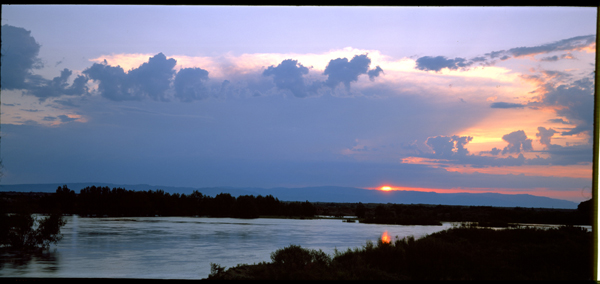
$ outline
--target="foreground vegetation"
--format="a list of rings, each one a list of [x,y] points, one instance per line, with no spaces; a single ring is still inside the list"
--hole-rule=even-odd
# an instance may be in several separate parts
[[[594,249],[591,232],[578,227],[566,226],[553,229],[521,228],[496,230],[467,226],[463,226],[439,232],[416,240],[412,237],[398,239],[387,244],[380,240],[375,244],[369,242],[363,247],[336,253],[330,256],[319,250],[312,250],[293,245],[277,250],[270,255],[272,261],[249,265],[244,264],[227,269],[212,263],[210,280],[391,280],[592,280]]]
[[[1,213],[0,217],[0,249],[10,249],[23,251],[36,250],[44,250],[49,248],[51,244],[56,244],[62,237],[60,230],[66,223],[63,219],[61,214],[56,212],[48,216],[40,218],[35,217],[26,212],[21,212],[14,214]]]

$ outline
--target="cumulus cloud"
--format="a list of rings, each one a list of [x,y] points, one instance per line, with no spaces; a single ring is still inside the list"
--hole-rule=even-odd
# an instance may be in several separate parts
[[[342,82],[348,90],[350,87],[350,83],[358,81],[358,77],[363,74],[367,74],[369,71],[369,67],[371,60],[366,54],[354,56],[349,62],[347,58],[339,58],[331,60],[329,62],[325,69],[323,74],[328,76],[328,77],[324,84],[332,88],[336,87]],[[379,75],[379,73],[383,71],[378,65],[377,68],[373,70],[369,73],[369,78],[373,79]]]
[[[502,150],[502,154],[520,153],[523,151],[533,151],[532,143],[532,139],[529,139],[523,130],[519,130],[505,135],[501,138],[505,141],[508,142],[508,146],[507,146]]]
[[[176,60],[172,58],[168,59],[161,52],[153,57],[149,58],[148,62],[144,63],[136,69],[133,69],[128,72],[127,77],[135,91],[142,93],[155,100],[159,100],[166,101],[165,92],[170,87],[171,81],[176,71],[173,69],[176,64]]]
[[[551,128],[547,129],[544,127],[538,127],[538,133],[536,133],[536,137],[540,137],[539,138],[540,143],[544,145],[548,148],[552,146],[551,142],[551,138],[554,134],[558,132]]]
[[[189,102],[195,100],[199,100],[204,98],[208,96],[208,90],[204,83],[208,80],[208,76],[209,72],[203,69],[199,68],[184,68],[179,71],[176,76],[173,84],[175,89],[175,97],[179,99],[184,102]]]
[[[483,167],[492,166],[496,167],[503,166],[520,166],[525,164],[527,160],[521,152],[516,158],[510,156],[501,158],[497,157],[482,156],[481,153],[488,153],[496,156],[503,151],[494,147],[491,151],[483,151],[478,155],[470,154],[466,146],[474,138],[470,136],[460,136],[454,135],[452,136],[442,136],[430,137],[426,140],[426,144],[435,152],[432,154],[424,154],[419,156],[428,158],[441,159],[437,164],[451,164],[470,165],[474,167]]]
[[[25,89],[29,87],[31,77],[33,69],[39,69],[43,67],[41,61],[38,57],[40,46],[30,34],[31,32],[21,28],[8,25],[2,25],[1,30],[2,47],[1,52],[2,56],[1,67],[2,76],[1,77],[1,88],[6,90]]]
[[[120,66],[109,66],[106,61],[101,64],[95,63],[89,68],[82,72],[90,79],[98,82],[98,90],[101,96],[114,101],[139,100],[148,97],[157,101],[169,101],[165,93],[170,87],[171,82],[175,73],[174,67],[176,64],[176,60],[171,58],[168,60],[164,54],[160,53],[150,58],[148,62],[144,63],[137,68],[135,68],[126,73]]]
[[[451,70],[456,70],[460,68],[464,68],[469,66],[473,63],[466,59],[462,58],[449,59],[443,56],[432,57],[430,56],[425,56],[417,59],[416,62],[416,69],[427,71],[434,71],[438,72],[442,69],[447,68]]]
[[[495,147],[490,151],[488,152],[493,155],[497,155],[502,152],[501,151],[501,150]]]
[[[70,70],[65,68],[65,69],[61,71],[61,75],[50,80],[47,80],[40,77],[38,79],[38,84],[29,86],[29,88],[26,92],[26,94],[35,96],[42,100],[53,97],[59,97],[63,95],[72,96],[80,96],[88,93],[88,89],[86,85],[88,80],[85,76],[79,74],[70,87],[67,81],[72,74]]]
[[[522,165],[571,165],[589,163],[592,161],[592,148],[590,144],[569,146],[563,146],[551,144],[551,137],[558,132],[552,129],[547,129],[543,127],[539,127],[536,136],[540,138],[540,142],[546,146],[545,150],[536,152],[543,152],[550,155],[546,158],[538,157],[526,159],[522,152],[527,151],[533,151],[532,140],[528,138],[522,130],[512,132],[503,136],[503,140],[509,144],[502,150],[495,147],[489,151],[482,151],[477,154],[470,154],[466,146],[473,138],[469,136],[441,136],[431,137],[426,140],[426,144],[435,152],[431,154],[424,153],[417,156],[435,159],[433,163],[440,165],[448,164],[463,165],[469,165],[476,168],[481,167],[524,166]],[[484,156],[481,154],[489,154],[496,156],[501,153],[504,154],[519,154],[516,158],[511,156],[505,157],[496,157]]]
[[[37,57],[40,49],[40,44],[30,35],[30,31],[20,28],[7,25],[3,25],[1,29],[2,33],[2,41],[1,88],[7,90],[25,90],[25,94],[35,96],[42,101],[50,97],[56,97],[64,95],[76,96],[86,94],[88,90],[86,86],[87,80],[84,76],[78,76],[70,87],[67,81],[73,72],[68,69],[61,70],[61,75],[51,80],[47,80],[40,76],[32,74],[33,69],[39,69],[43,67],[41,60]]]
[[[500,102],[495,102],[490,105],[491,108],[522,108],[526,106],[522,104],[513,103],[501,102]]]
[[[373,81],[375,77],[379,76],[380,73],[383,73],[383,71],[381,67],[380,66],[376,66],[376,68],[368,71],[367,73],[369,77],[370,80]]]
[[[114,67],[109,65],[105,62],[101,64],[95,63],[81,73],[85,74],[90,79],[98,82],[98,91],[101,96],[114,101],[133,100],[141,100],[141,94],[132,92],[130,90],[130,83],[124,70],[119,66]]]
[[[287,59],[281,62],[278,66],[271,66],[263,72],[263,76],[272,76],[275,84],[279,89],[291,91],[294,96],[299,97],[306,97],[308,94],[308,89],[305,84],[303,76],[309,73],[309,69],[301,64],[297,60]]]
[[[450,158],[454,156],[465,156],[469,154],[469,151],[465,148],[466,144],[472,141],[473,137],[467,136],[460,136],[455,135],[451,136],[442,136],[430,137],[426,140],[426,144],[431,147],[434,152],[435,156],[443,158]]]

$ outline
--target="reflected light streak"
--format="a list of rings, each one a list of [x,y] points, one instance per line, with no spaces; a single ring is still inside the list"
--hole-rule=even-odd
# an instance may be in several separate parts
[[[381,238],[382,243],[389,243],[391,242],[391,238],[386,230],[382,235]]]

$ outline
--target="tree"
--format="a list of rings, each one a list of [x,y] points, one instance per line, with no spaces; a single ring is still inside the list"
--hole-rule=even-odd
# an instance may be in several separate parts
[[[355,210],[355,213],[358,218],[365,218],[366,211],[366,207],[360,202],[359,202]]]
[[[47,217],[40,219],[35,218],[29,213],[22,212],[12,215],[3,214],[0,218],[0,246],[6,246],[22,250],[37,249],[48,249],[50,244],[58,242],[62,237],[60,233],[60,228],[66,224],[60,213],[54,213]]]

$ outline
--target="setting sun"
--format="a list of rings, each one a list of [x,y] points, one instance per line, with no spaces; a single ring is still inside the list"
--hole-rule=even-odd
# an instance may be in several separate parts
[[[383,191],[390,191],[393,189],[389,186],[382,186],[381,189]]]

